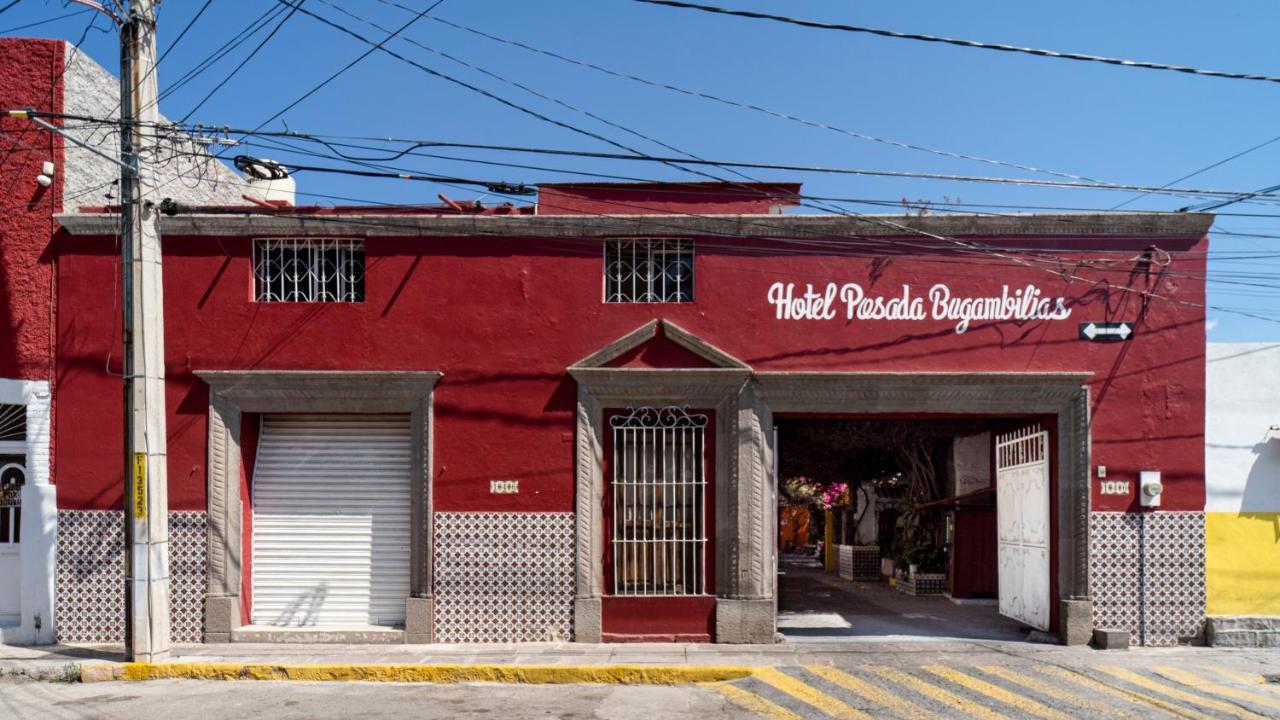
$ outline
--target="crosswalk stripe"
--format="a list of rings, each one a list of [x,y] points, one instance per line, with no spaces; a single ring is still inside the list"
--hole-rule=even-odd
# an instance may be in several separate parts
[[[933,665],[923,667],[926,671],[981,694],[1007,704],[1023,712],[1049,720],[1071,720],[1070,716],[1029,698],[1025,697],[956,669]]]
[[[934,713],[911,703],[873,684],[833,667],[825,666],[806,666],[806,670],[862,697],[867,700],[889,709],[901,717],[909,719],[926,719],[936,717]]]
[[[906,686],[951,708],[952,710],[962,712],[984,720],[997,720],[1005,717],[996,711],[926,681],[892,668],[881,666],[872,666],[867,669],[897,684]]]
[[[1206,690],[1218,695],[1245,701],[1272,708],[1280,708],[1280,700],[1234,688],[1229,687],[1205,679],[1192,673],[1176,668],[1165,666],[1158,666],[1154,669],[1160,674],[1174,681],[1194,688],[1198,690]]]
[[[1125,700],[1136,701],[1158,708],[1173,715],[1194,720],[1201,720],[1203,713],[1184,708],[1169,702],[1156,698],[1125,688],[1121,688],[1110,685],[1073,671],[1049,665],[1042,665],[1037,667],[1038,671],[1044,674],[1049,674],[1091,689],[1102,694],[1120,698]]]
[[[1065,701],[1075,707],[1085,709],[1099,716],[1117,716],[1125,718],[1136,717],[1148,717],[1126,709],[1099,701],[1093,696],[1082,693],[1069,692],[1060,686],[1050,684],[1003,666],[978,666],[982,671],[1046,696]]]
[[[1148,678],[1123,668],[1111,666],[1095,666],[1096,670],[1175,699],[1209,708],[1238,717],[1251,720],[1265,716],[1249,711],[1233,704],[1212,699],[1186,692],[1157,681]]]
[[[804,720],[801,716],[766,699],[748,691],[728,683],[723,683],[716,686],[718,691],[731,701],[744,709],[771,720]]]
[[[842,720],[871,720],[871,716],[807,685],[774,668],[765,668],[755,671],[753,677],[818,709],[830,716]]]
[[[1201,669],[1220,675],[1234,682],[1252,685],[1264,684],[1265,680],[1260,674],[1243,672],[1217,666],[1207,665],[1209,666],[1201,666]]]

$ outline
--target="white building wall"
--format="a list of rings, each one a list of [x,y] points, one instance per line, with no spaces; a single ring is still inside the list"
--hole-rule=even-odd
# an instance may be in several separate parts
[[[1280,430],[1275,440],[1266,440],[1269,427],[1280,426],[1280,343],[1210,343],[1207,350],[1206,412],[1206,512],[1280,512]]]
[[[56,569],[57,510],[55,489],[50,483],[50,395],[48,381],[0,379],[0,403],[25,405],[27,409],[25,458],[26,482],[22,491],[21,539],[19,545],[20,571],[18,580],[20,591],[20,618],[17,626],[0,626],[0,644],[48,644],[54,642],[55,633],[54,602],[54,585]]]

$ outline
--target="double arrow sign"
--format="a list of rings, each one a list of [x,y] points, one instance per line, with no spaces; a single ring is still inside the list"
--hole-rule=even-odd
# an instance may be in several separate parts
[[[1115,323],[1092,322],[1079,324],[1079,339],[1095,342],[1117,342],[1129,339],[1133,334],[1133,328],[1131,324],[1123,322]]]

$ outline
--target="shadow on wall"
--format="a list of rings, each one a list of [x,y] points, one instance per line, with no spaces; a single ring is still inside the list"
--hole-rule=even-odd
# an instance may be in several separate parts
[[[1280,438],[1253,445],[1252,451],[1255,456],[1250,468],[1243,491],[1240,516],[1272,520],[1275,541],[1280,542],[1280,516],[1277,512],[1280,508]]]
[[[321,582],[314,588],[300,595],[285,608],[279,614],[272,624],[281,627],[308,627],[317,625],[317,617],[328,595],[327,582]]]

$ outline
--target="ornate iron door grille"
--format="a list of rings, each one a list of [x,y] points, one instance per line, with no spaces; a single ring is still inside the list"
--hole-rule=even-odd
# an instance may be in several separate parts
[[[657,303],[690,302],[694,301],[694,260],[692,239],[629,239],[605,241],[605,275],[606,279],[605,298],[607,303]]]
[[[613,436],[612,528],[613,594],[621,596],[684,596],[705,594],[706,507],[705,438],[708,417],[676,407],[641,407],[610,419]]]
[[[25,468],[26,406],[19,404],[0,404],[0,545],[16,544],[20,541],[21,507],[21,493],[26,473]]]
[[[259,302],[364,302],[365,248],[362,240],[309,239],[258,239],[255,244],[254,268],[255,280],[255,299]]]

